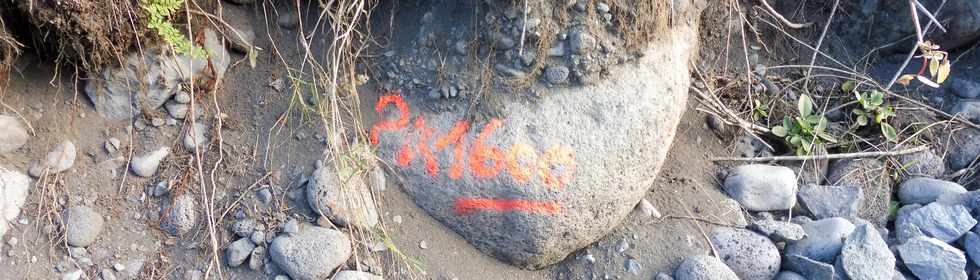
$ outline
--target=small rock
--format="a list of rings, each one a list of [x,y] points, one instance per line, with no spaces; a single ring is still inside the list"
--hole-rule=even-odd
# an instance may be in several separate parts
[[[800,189],[798,195],[801,205],[817,219],[836,217],[842,217],[846,218],[857,217],[862,202],[864,198],[862,190],[856,186],[831,186],[809,185],[803,185]]]
[[[571,51],[577,54],[584,54],[592,51],[596,48],[597,44],[597,40],[590,34],[586,31],[580,30],[576,30],[569,34],[569,39],[568,41]]]
[[[376,165],[374,168],[372,168],[369,174],[370,179],[369,180],[370,186],[372,190],[378,193],[383,192],[386,188],[386,176],[385,172],[382,167]]]
[[[296,28],[299,24],[300,19],[297,13],[293,11],[288,11],[278,15],[278,23],[280,27],[291,30]]]
[[[643,198],[637,204],[635,208],[640,213],[642,213],[645,218],[661,218],[662,216],[660,212],[645,198]]]
[[[280,235],[274,239],[269,250],[272,261],[280,268],[289,274],[292,279],[300,280],[326,279],[332,271],[345,262],[352,253],[351,243],[346,234],[335,230],[314,226],[307,226],[303,231],[293,235]]]
[[[332,279],[335,280],[383,280],[382,276],[378,276],[367,272],[350,270],[344,270],[346,271],[341,271],[335,274]]]
[[[419,242],[419,248],[422,249],[428,249],[429,247],[427,242],[423,240]]]
[[[460,40],[453,44],[454,49],[458,55],[460,55],[464,56],[468,54],[468,46],[465,40]]]
[[[975,123],[980,123],[980,100],[961,100],[955,105],[949,113],[968,120]]]
[[[776,275],[777,276],[773,279],[776,280],[807,280],[806,278],[799,274],[791,271],[783,271]]]
[[[261,230],[255,230],[249,237],[252,242],[256,244],[261,244],[265,242],[266,238],[265,232]]]
[[[36,160],[31,162],[28,172],[32,177],[39,177],[45,173],[50,174],[54,174],[62,172],[72,167],[76,158],[76,146],[70,141],[66,140],[58,145],[47,154],[43,161],[38,161]]]
[[[775,245],[767,238],[754,232],[742,229],[719,227],[712,232],[711,238],[719,257],[741,280],[770,280],[778,273],[781,262],[781,256]]]
[[[513,48],[516,44],[515,40],[508,36],[502,33],[495,32],[488,33],[487,41],[493,44],[497,48],[501,50],[507,50]]]
[[[744,207],[751,211],[769,211],[790,209],[796,202],[797,181],[793,171],[787,167],[756,164],[737,166],[730,171],[723,185],[724,190]]]
[[[154,127],[160,127],[164,125],[165,125],[165,119],[158,117],[156,117],[152,119],[150,124]]]
[[[182,143],[187,150],[193,151],[199,146],[206,149],[208,140],[205,134],[207,129],[204,124],[199,122],[195,122],[185,131]]]
[[[255,246],[249,239],[245,238],[241,238],[231,244],[226,250],[226,257],[229,267],[236,267],[242,264],[250,255]]]
[[[187,104],[191,102],[191,95],[188,93],[183,91],[179,91],[174,97],[174,101],[175,101],[182,104]]]
[[[953,194],[961,194],[967,192],[966,188],[956,183],[947,181],[923,177],[915,177],[904,182],[900,185],[898,193],[899,200],[904,204],[920,204],[924,205],[934,202],[944,195]]]
[[[678,280],[739,280],[738,276],[727,265],[717,258],[703,255],[689,257],[682,262],[674,272],[674,278]]]
[[[186,269],[184,273],[184,279],[187,280],[203,280],[204,276],[203,278],[204,273],[201,271],[197,269]]]
[[[161,228],[171,235],[176,236],[185,234],[191,230],[196,224],[198,215],[195,205],[195,199],[193,194],[186,192],[174,198],[172,196],[172,201],[162,207],[161,214]]]
[[[959,238],[966,232],[975,226],[977,222],[970,214],[968,209],[961,205],[948,205],[940,203],[932,203],[913,211],[909,214],[907,222],[915,226],[928,236],[947,242],[951,242]]]
[[[175,119],[184,119],[187,114],[189,106],[188,104],[180,103],[173,101],[169,101],[164,105],[169,114],[169,116]]]
[[[0,182],[4,182],[0,186],[0,239],[3,238],[9,227],[8,223],[19,216],[21,208],[25,202],[29,192],[31,182],[29,177],[17,171],[6,169],[0,165]]]
[[[548,56],[556,57],[560,57],[565,55],[566,51],[565,50],[564,44],[561,42],[555,42],[554,44],[547,52]]]
[[[980,156],[980,133],[976,132],[971,133],[964,133],[955,139],[956,143],[951,145],[948,158],[951,171],[957,171],[967,167],[976,159]]]
[[[599,2],[596,6],[596,10],[600,13],[609,13],[610,9],[610,7],[608,4],[601,2]]]
[[[290,235],[299,233],[300,228],[298,222],[294,219],[290,219],[290,220],[286,222],[283,226],[283,232]]]
[[[843,246],[843,240],[852,233],[855,227],[851,222],[843,218],[837,217],[818,220],[804,224],[803,228],[807,236],[800,241],[788,243],[785,250],[785,255],[799,255],[820,262],[828,263],[833,262]]]
[[[642,269],[642,267],[640,263],[635,259],[631,258],[627,258],[626,262],[624,263],[624,267],[627,272],[634,275],[639,275]]]
[[[152,190],[151,195],[155,197],[159,197],[169,193],[170,191],[170,186],[168,182],[166,181],[160,181],[154,186]]]
[[[80,270],[75,271],[63,274],[62,275],[61,279],[64,280],[76,280],[81,279],[81,278],[84,274],[84,272]]]
[[[239,237],[249,237],[255,230],[255,221],[246,217],[245,219],[239,219],[232,223],[229,227],[230,231]]]
[[[961,280],[967,279],[966,271],[966,259],[963,253],[957,249],[935,238],[925,237],[920,236],[911,239],[904,244],[898,247],[899,254],[905,265],[914,275],[920,279],[938,279]]]
[[[115,137],[111,137],[113,138],[109,138],[104,144],[104,147],[106,151],[110,154],[114,154],[118,153],[120,148],[121,148],[121,141]]]
[[[102,280],[113,280],[117,279],[112,270],[107,268],[103,269],[102,269],[100,274]]]
[[[759,220],[752,223],[747,228],[765,236],[776,242],[797,241],[802,239],[806,236],[802,226],[792,223],[772,220],[768,219],[769,220]]]
[[[903,177],[922,176],[922,177],[939,178],[945,173],[945,166],[942,159],[930,149],[925,151],[906,155],[902,155],[897,158],[899,164],[900,164]]]
[[[563,84],[567,82],[570,71],[567,67],[560,65],[554,65],[546,68],[545,71],[544,76],[549,83],[554,84]]]
[[[271,191],[267,188],[263,188],[257,192],[257,197],[261,203],[266,204],[270,203],[272,200],[272,195]]]
[[[337,172],[331,166],[315,169],[313,176],[307,184],[306,191],[308,201],[312,209],[319,214],[342,226],[351,224],[367,228],[372,228],[378,224],[379,216],[373,197],[360,174],[352,172]]]
[[[0,154],[8,153],[17,149],[24,145],[29,138],[29,134],[18,119],[12,116],[4,115],[0,115]]]
[[[972,260],[973,264],[980,267],[980,236],[973,232],[966,232],[961,240],[962,247],[965,251],[970,260]]]
[[[888,246],[874,227],[866,224],[858,227],[850,234],[844,242],[839,260],[842,264],[843,270],[849,278],[854,280],[875,279],[890,279],[894,273],[895,259]]]
[[[161,161],[169,155],[170,151],[169,147],[163,147],[142,156],[132,158],[130,166],[132,171],[137,175],[143,177],[152,177],[157,171],[160,165]]]
[[[102,230],[104,225],[104,219],[98,212],[91,208],[86,206],[75,206],[66,210],[64,216],[64,222],[65,226],[67,243],[72,246],[77,247],[85,247],[95,242]]]
[[[817,261],[797,254],[787,254],[784,261],[788,269],[790,269],[806,277],[806,279],[834,279],[835,275],[835,270],[834,266],[826,263]]]
[[[890,205],[892,198],[892,180],[889,174],[889,170],[884,163],[876,159],[866,158],[864,159],[853,159],[837,160],[830,166],[827,176],[827,184],[837,186],[857,186],[861,189],[864,198],[859,209],[858,217],[870,221],[880,228],[886,226]]]
[[[259,246],[253,249],[249,257],[249,261],[248,265],[251,270],[256,271],[260,271],[263,267],[265,265],[266,253],[265,247]]]
[[[673,280],[675,279],[671,276],[667,274],[663,273],[659,273],[655,276],[654,280]]]

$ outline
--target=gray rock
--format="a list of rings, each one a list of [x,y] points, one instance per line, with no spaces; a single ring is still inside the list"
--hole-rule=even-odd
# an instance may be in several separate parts
[[[806,236],[802,226],[788,222],[777,221],[770,219],[763,219],[755,221],[747,227],[747,228],[765,236],[776,242],[797,241],[802,239]]]
[[[44,159],[40,160],[35,160],[31,162],[28,171],[29,174],[34,177],[39,177],[45,174],[54,174],[62,172],[72,167],[76,158],[76,146],[70,141],[67,140],[62,142],[47,153]]]
[[[717,258],[703,255],[698,256],[692,256],[685,259],[674,272],[674,278],[678,280],[738,280],[738,277],[727,265]]]
[[[104,143],[104,147],[105,149],[110,155],[118,153],[121,148],[121,142],[118,138],[112,137],[111,137]]]
[[[511,37],[499,32],[488,32],[486,40],[489,43],[493,44],[494,47],[501,50],[508,50],[516,46],[516,42]]]
[[[156,109],[160,107],[176,93],[180,90],[180,85],[189,79],[212,75],[212,71],[203,71],[209,66],[213,67],[216,80],[221,79],[230,62],[230,56],[213,30],[207,29],[204,32],[204,49],[209,55],[205,57],[179,54],[175,56],[166,53],[168,49],[161,47],[130,52],[121,62],[121,66],[105,68],[86,84],[85,93],[93,103],[97,112],[108,120],[121,120],[131,118],[143,109]],[[133,88],[146,89],[133,92]],[[142,108],[138,106],[146,106],[149,108]]]
[[[736,167],[729,171],[723,185],[724,190],[734,199],[738,201],[745,209],[752,211],[769,211],[789,209],[795,205],[796,201],[797,182],[794,172],[787,167],[757,164],[750,164]]]
[[[290,235],[299,233],[299,226],[298,222],[294,219],[291,219],[285,223],[282,230],[285,233]]]
[[[925,205],[936,201],[942,196],[950,194],[961,194],[967,192],[966,188],[956,183],[947,181],[923,177],[915,177],[904,182],[899,186],[898,197],[903,204],[920,204]]]
[[[545,71],[544,76],[547,81],[552,84],[563,84],[567,82],[570,71],[567,67],[560,65],[553,65],[546,68]]]
[[[828,263],[833,262],[843,246],[843,240],[852,233],[855,227],[851,222],[843,218],[836,217],[817,220],[804,224],[803,227],[807,237],[797,242],[788,243],[785,249],[785,255],[800,255],[816,261]]]
[[[4,115],[0,115],[0,154],[8,153],[17,149],[24,145],[29,138],[29,134],[18,119],[12,116]]]
[[[245,261],[250,255],[255,246],[248,238],[240,238],[229,245],[226,249],[226,258],[227,262],[230,267],[236,267],[244,263]]]
[[[25,202],[30,189],[31,182],[29,177],[17,171],[0,166],[0,239],[2,239],[9,228],[9,223],[16,219],[20,212],[21,208]]]
[[[197,224],[198,216],[196,208],[194,195],[188,192],[186,192],[176,197],[171,197],[172,201],[167,202],[163,206],[161,212],[161,228],[171,235],[176,236],[185,234],[191,230]]]
[[[876,159],[846,159],[833,162],[829,168],[827,176],[827,184],[838,186],[857,186],[861,189],[864,198],[859,209],[858,217],[870,221],[880,228],[885,226],[891,201],[892,189],[892,180],[884,163]]]
[[[252,26],[252,17],[249,10],[242,7],[225,7],[223,11],[223,18],[228,22],[228,26],[224,26],[225,32],[225,38],[231,49],[242,54],[248,54],[256,39],[256,34]]]
[[[909,222],[910,214],[923,206],[916,204],[910,204],[899,208],[896,214],[896,218],[894,223],[895,227],[896,239],[899,244],[903,243],[912,238],[918,236],[924,236],[920,229],[915,225]]]
[[[568,41],[571,51],[577,54],[585,54],[590,52],[596,49],[597,45],[597,41],[588,31],[582,30],[573,30],[569,35],[569,39]]]
[[[179,103],[175,101],[169,101],[165,103],[165,107],[168,112],[169,116],[175,119],[184,119],[188,112],[190,106],[187,104]]]
[[[807,280],[806,278],[799,274],[795,272],[789,271],[782,271],[778,274],[777,274],[774,280]]]
[[[915,226],[928,236],[947,242],[951,242],[957,239],[977,224],[977,221],[970,215],[969,210],[961,205],[948,205],[940,203],[933,203],[914,210],[909,214],[907,222]]]
[[[665,273],[659,273],[655,276],[654,280],[673,280],[675,279],[671,276]]]
[[[256,244],[260,244],[265,243],[266,237],[266,235],[264,231],[260,230],[257,230],[253,232],[252,233],[249,237],[252,242]]]
[[[64,223],[66,234],[67,243],[72,246],[77,247],[85,247],[90,245],[96,241],[104,226],[104,218],[95,210],[86,206],[75,206],[67,209],[64,214]]]
[[[961,240],[962,247],[965,251],[970,260],[972,260],[973,264],[980,267],[980,236],[973,232],[966,232]]]
[[[831,186],[809,185],[802,185],[799,190],[798,197],[801,204],[815,218],[819,219],[835,217],[841,217],[848,218],[857,217],[859,213],[859,208],[864,199],[863,193],[860,187],[856,186]]]
[[[260,271],[265,264],[266,255],[266,251],[265,247],[259,246],[253,249],[249,257],[248,264],[249,268],[254,271]]]
[[[386,187],[386,175],[384,170],[381,166],[376,164],[373,167],[369,173],[369,177],[368,182],[372,191],[376,193],[380,193],[385,191]]]
[[[835,270],[834,266],[826,263],[817,261],[797,254],[787,254],[784,261],[787,268],[804,276],[808,279],[833,279],[835,276]]]
[[[341,271],[334,275],[332,279],[335,280],[383,280],[382,276],[375,275],[367,272],[350,270],[344,270],[346,271]]]
[[[152,177],[157,171],[162,160],[170,154],[170,147],[160,147],[160,148],[152,152],[133,158],[130,163],[130,168],[133,172],[135,174],[141,177]]]
[[[257,197],[260,202],[264,204],[267,204],[271,202],[273,198],[273,196],[269,188],[264,188],[259,190],[256,194]]]
[[[199,122],[195,122],[185,131],[182,143],[186,149],[193,151],[199,144],[202,149],[207,147],[208,140],[206,136],[206,131],[207,129],[204,124]]]
[[[949,147],[949,153],[948,160],[951,171],[956,171],[967,167],[980,156],[980,132],[973,131],[960,134],[954,139],[955,143]]]
[[[933,238],[920,236],[911,239],[904,244],[898,247],[899,253],[906,267],[917,277],[921,279],[933,279],[966,280],[967,276],[965,271],[966,267],[966,258],[962,252],[940,240]]]
[[[269,250],[272,261],[294,280],[310,280],[327,278],[333,270],[345,262],[352,254],[351,242],[345,233],[330,229],[313,226],[307,226],[296,235],[280,235],[274,239]]]
[[[775,245],[765,237],[749,230],[723,227],[719,227],[712,232],[711,237],[719,258],[736,273],[740,280],[768,280],[773,278],[779,271],[781,260],[781,256]]]
[[[355,225],[367,228],[372,228],[378,224],[379,216],[372,194],[367,186],[361,173],[350,170],[342,170],[338,173],[333,166],[325,166],[315,170],[306,187],[306,196],[311,207],[315,212],[342,226]]]
[[[980,122],[980,100],[962,100],[955,104],[949,113],[968,120],[972,122],[976,123]]]
[[[255,220],[248,218],[238,219],[229,226],[229,230],[237,236],[240,237],[249,237],[251,233],[255,231]]]
[[[662,217],[662,215],[657,208],[652,205],[648,200],[644,198],[639,201],[635,207],[635,211],[636,211],[643,215],[644,218],[656,218],[658,219]]]
[[[842,264],[843,270],[849,278],[854,280],[873,279],[890,279],[894,273],[895,259],[888,246],[874,227],[870,225],[861,225],[854,230],[847,238],[844,243],[839,260]]]
[[[418,206],[482,251],[503,261],[524,268],[539,268],[553,264],[610,232],[625,218],[650,187],[646,182],[662,165],[685,106],[690,76],[679,69],[687,69],[696,36],[688,30],[673,30],[668,37],[653,43],[637,61],[609,68],[609,78],[581,87],[548,87],[536,83],[533,90],[543,94],[531,104],[505,95],[494,107],[496,118],[469,121],[459,141],[437,148],[430,144],[419,145],[413,140],[411,147],[427,147],[434,157],[428,157],[413,149],[414,158],[398,160],[402,145],[408,139],[418,139],[418,130],[411,128],[381,130],[376,132],[378,158],[392,166],[394,175],[403,180],[403,188]],[[386,95],[384,100],[404,99],[409,118],[424,118],[426,127],[434,130],[432,141],[448,134],[465,115],[465,106],[452,110],[433,110],[432,100],[422,94]],[[381,108],[380,120],[398,120],[401,113],[393,103],[374,105]],[[528,168],[528,160],[535,155],[550,168]],[[508,166],[505,155],[520,150],[518,164]],[[463,101],[446,106],[464,106]]]
[[[921,152],[899,156],[897,159],[902,169],[902,176],[907,179],[913,177],[920,176],[924,177],[937,178],[941,177],[945,172],[945,165],[941,157],[937,156],[931,149]]]
[[[179,91],[179,92],[175,94],[173,100],[179,103],[186,104],[190,103],[192,98],[190,94],[187,92],[183,91]]]

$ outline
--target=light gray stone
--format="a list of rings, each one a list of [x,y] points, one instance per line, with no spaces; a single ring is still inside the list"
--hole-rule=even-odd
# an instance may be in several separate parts
[[[799,274],[795,272],[789,271],[783,271],[776,275],[777,276],[773,279],[776,280],[807,280],[806,278]]]
[[[30,175],[34,177],[39,177],[45,174],[55,174],[65,171],[73,166],[76,158],[76,146],[70,141],[66,140],[56,146],[41,160],[36,160],[31,162],[28,170]]]
[[[819,219],[837,217],[851,218],[858,216],[861,205],[864,199],[863,193],[860,187],[856,186],[832,186],[810,185],[805,185],[800,187],[798,195],[799,200],[802,206],[813,215],[813,217]]]
[[[916,236],[924,235],[917,226],[909,222],[910,215],[913,211],[923,207],[918,204],[910,204],[900,207],[896,214],[896,218],[894,223],[895,229],[896,240],[899,244],[904,243],[908,240]]]
[[[976,123],[980,122],[980,100],[961,100],[951,109],[950,113],[957,116],[971,121],[972,122]]]
[[[29,177],[17,171],[0,166],[0,240],[4,237],[5,233],[9,230],[9,223],[17,218],[30,190],[30,184],[31,182]]]
[[[179,103],[175,101],[169,101],[165,103],[165,108],[168,112],[169,116],[175,119],[181,120],[184,119],[188,112],[190,106],[187,104]]]
[[[297,235],[281,235],[275,238],[270,247],[269,252],[273,262],[295,280],[303,280],[324,279],[328,277],[333,270],[345,262],[352,254],[351,242],[345,233],[330,229],[314,226],[306,226]]]
[[[165,201],[162,207],[161,214],[161,228],[171,235],[176,236],[186,234],[197,224],[198,214],[196,207],[194,195],[189,192],[186,192],[178,196],[171,197],[171,201]]]
[[[571,51],[577,54],[585,54],[591,52],[597,48],[597,41],[594,36],[587,31],[578,29],[580,30],[573,30],[569,35],[568,41]]]
[[[20,120],[12,116],[4,115],[0,115],[0,154],[4,154],[16,150],[25,144],[29,138],[29,135],[26,129],[22,125]]]
[[[674,272],[674,278],[677,280],[738,280],[738,277],[727,265],[717,258],[703,255],[689,257],[682,262]]]
[[[555,84],[563,84],[567,82],[570,72],[568,68],[564,66],[560,65],[554,65],[546,68],[544,75],[545,79],[550,83]]]
[[[881,160],[870,158],[844,159],[833,162],[829,168],[827,176],[827,184],[837,186],[857,186],[862,189],[863,199],[859,208],[858,217],[871,222],[881,229],[887,224],[888,211],[890,207],[892,192],[892,180],[889,173],[890,171]]]
[[[723,185],[724,190],[734,199],[738,201],[745,209],[752,211],[770,211],[791,209],[796,203],[797,182],[794,172],[788,167],[757,164],[750,164],[736,167],[729,171]]]
[[[719,227],[712,232],[711,239],[720,259],[742,280],[770,280],[779,272],[781,257],[777,248],[770,240],[763,236],[749,230],[723,227]]]
[[[156,174],[162,160],[170,154],[170,147],[161,147],[156,150],[140,156],[132,158],[130,164],[130,168],[133,172],[135,174],[141,177],[151,177]]]
[[[373,197],[363,178],[361,172],[342,168],[338,171],[334,166],[324,166],[314,171],[306,187],[306,196],[311,207],[315,212],[342,226],[353,225],[368,228],[372,228],[378,224],[379,216]]]
[[[835,276],[835,270],[834,266],[826,263],[817,261],[797,254],[787,254],[784,261],[787,268],[804,276],[808,279],[833,279]]]
[[[66,234],[67,243],[72,246],[77,247],[85,247],[90,245],[96,241],[104,226],[104,218],[96,210],[86,206],[75,206],[67,209],[64,214],[64,223]]]
[[[977,221],[970,215],[969,210],[961,205],[948,205],[940,203],[932,203],[913,211],[909,214],[907,222],[914,225],[926,235],[947,242],[951,242],[957,239],[976,225]]]
[[[896,260],[885,241],[873,226],[866,224],[858,227],[850,234],[844,242],[839,260],[842,264],[843,270],[849,278],[854,280],[875,279],[890,279],[893,275]]]
[[[807,237],[797,242],[788,243],[785,250],[785,255],[798,255],[806,257],[816,261],[827,263],[833,262],[843,246],[843,240],[852,233],[855,227],[851,222],[843,218],[836,217],[817,220],[804,224],[803,227]]]
[[[917,277],[921,279],[933,279],[966,280],[967,276],[965,271],[966,267],[966,259],[963,253],[959,250],[949,245],[944,242],[934,238],[920,236],[911,239],[904,244],[898,247],[899,253],[906,267]]]
[[[945,165],[941,157],[935,154],[932,149],[921,152],[899,156],[897,159],[901,167],[901,173],[904,178],[908,178],[920,176],[922,177],[937,178],[941,177],[946,172]]]
[[[346,271],[341,271],[334,275],[332,279],[335,280],[383,280],[382,276],[375,275],[367,272],[350,270],[344,270]]]
[[[227,262],[230,267],[236,267],[242,264],[247,260],[255,246],[248,238],[240,238],[229,245],[226,249],[226,258]]]
[[[806,236],[802,226],[789,222],[776,221],[771,219],[762,219],[754,222],[747,227],[749,229],[768,237],[774,242],[797,241],[802,239]]]
[[[936,201],[942,196],[952,194],[961,194],[967,192],[966,188],[956,183],[947,181],[923,177],[916,177],[905,181],[899,186],[898,197],[903,204],[920,204],[925,205]]]
[[[202,149],[207,147],[208,140],[206,136],[206,131],[207,129],[204,124],[199,122],[194,122],[189,128],[185,130],[183,138],[182,143],[187,150],[194,151],[199,144]]]

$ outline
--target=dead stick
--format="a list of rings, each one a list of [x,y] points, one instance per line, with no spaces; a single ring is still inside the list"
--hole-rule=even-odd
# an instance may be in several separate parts
[[[773,16],[781,21],[789,27],[795,29],[799,29],[809,27],[814,23],[810,22],[801,24],[795,23],[787,19],[773,8],[766,0],[759,0],[763,5]]]
[[[909,154],[923,151],[929,148],[924,145],[918,147],[901,150],[891,151],[864,152],[820,155],[802,156],[783,156],[761,157],[752,158],[730,157],[712,158],[711,161],[738,161],[755,162],[778,161],[792,161],[815,160],[833,159],[854,158],[861,158],[887,156],[892,156]]]

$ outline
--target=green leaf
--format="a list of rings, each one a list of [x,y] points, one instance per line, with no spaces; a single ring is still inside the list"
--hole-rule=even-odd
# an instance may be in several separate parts
[[[864,126],[868,124],[868,118],[866,115],[862,114],[857,117],[857,124],[860,126]]]
[[[792,135],[790,139],[789,143],[795,146],[800,146],[800,145],[802,141],[801,137],[798,135]]]
[[[898,138],[896,129],[889,124],[887,123],[881,123],[881,131],[883,136],[887,139],[892,142],[896,142],[897,143]]]
[[[837,142],[836,138],[832,135],[828,133],[824,132],[818,132],[817,135],[821,138],[829,142],[833,143],[837,143]]]
[[[828,125],[828,121],[826,117],[820,116],[816,126],[814,127],[814,131],[819,132],[821,132],[825,130],[826,129]]]
[[[798,103],[798,109],[800,113],[801,116],[808,116],[812,114],[813,110],[813,101],[808,95],[804,94],[800,96]]]
[[[781,126],[774,126],[773,128],[772,126],[771,132],[775,135],[779,137],[784,137],[787,135],[787,131],[785,127]]]
[[[858,115],[864,115],[866,111],[860,108],[856,108],[852,110],[852,113]]]
[[[802,137],[801,144],[801,146],[806,153],[806,154],[810,154],[813,144],[813,140],[807,139],[807,137]]]
[[[849,80],[849,81],[844,82],[841,86],[842,91],[846,93],[851,92],[855,89],[856,85],[854,81]]]

